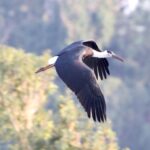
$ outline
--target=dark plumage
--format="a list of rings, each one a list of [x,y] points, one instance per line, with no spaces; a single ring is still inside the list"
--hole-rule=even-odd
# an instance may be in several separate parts
[[[98,73],[101,79],[106,78],[109,73],[108,64],[109,66],[108,61],[104,58],[101,59],[89,57],[89,55],[93,55],[92,54],[91,48],[100,51],[98,47],[94,41],[88,41],[84,42],[80,41],[72,44],[67,47],[61,52],[58,55],[58,59],[55,64],[56,70],[59,76],[66,84],[77,96],[82,105],[87,113],[89,118],[93,117],[94,121],[100,121],[98,122],[105,121],[106,119],[106,106],[105,102],[104,97],[96,81],[96,78],[98,78]],[[91,69],[94,69],[94,74],[93,72]]]
[[[76,95],[87,113],[88,117],[92,117],[94,121],[104,122],[106,119],[106,106],[104,97],[96,80],[100,77],[101,80],[106,79],[108,74],[110,74],[109,69],[109,64],[106,58],[111,57],[115,58],[121,61],[123,61],[123,59],[114,53],[115,52],[104,50],[106,51],[101,51],[98,47],[96,43],[93,41],[79,41],[71,44],[65,48],[59,53],[55,56],[49,60],[49,65],[45,67],[40,68],[36,73],[47,70],[48,69],[54,66],[55,66],[57,72],[59,76],[64,82]]]

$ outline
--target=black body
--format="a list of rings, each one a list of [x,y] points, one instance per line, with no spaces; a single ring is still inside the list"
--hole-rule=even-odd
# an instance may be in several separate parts
[[[92,53],[92,49],[94,49],[98,51],[100,51],[100,50],[94,41],[88,41],[84,42],[82,41],[81,41],[73,43],[64,49],[57,55],[59,56],[55,64],[56,70],[59,76],[66,84],[76,95],[84,108],[90,118],[92,113],[93,120],[101,122],[106,120],[106,106],[105,102],[104,97],[97,83],[96,78],[98,78],[98,73],[101,79],[106,78],[109,73],[108,66],[108,61],[105,59],[91,58]]]

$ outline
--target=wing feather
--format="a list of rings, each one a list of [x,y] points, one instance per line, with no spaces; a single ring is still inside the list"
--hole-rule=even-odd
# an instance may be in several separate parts
[[[99,58],[85,57],[87,58],[83,58],[85,59],[83,60],[86,65],[87,65],[92,69],[93,69],[97,79],[98,79],[98,77],[100,77],[102,81],[105,77],[106,80],[108,74],[109,76],[110,74],[109,70],[108,66],[109,68],[109,64],[107,60],[108,59],[102,58],[101,59]],[[93,49],[100,52],[101,51],[98,47],[96,43],[93,41],[87,41],[83,42],[83,44],[84,45]],[[99,76],[97,75],[99,74]]]
[[[103,75],[106,80],[107,76],[105,71],[105,67],[104,64],[102,64],[103,74]]]
[[[97,80],[98,78],[98,71],[99,71],[97,67],[95,69],[94,67],[94,72],[96,76]],[[98,65],[97,62],[97,60],[95,64]]]
[[[95,99],[93,99],[92,108],[92,112],[93,120],[96,121],[96,120],[97,116],[96,118],[97,115],[95,111],[96,107],[95,103]]]
[[[96,110],[97,118],[100,123],[102,117],[102,121],[104,121],[102,115],[103,117],[102,112],[102,111],[100,107],[98,106],[102,105],[98,102],[100,101],[96,101]]]
[[[91,115],[94,121],[104,122],[106,119],[106,106],[104,98],[101,92],[99,87],[97,86],[99,85],[94,86],[94,85],[85,84],[87,85],[83,87],[81,91],[76,94],[79,100],[87,113],[87,114],[90,119]]]

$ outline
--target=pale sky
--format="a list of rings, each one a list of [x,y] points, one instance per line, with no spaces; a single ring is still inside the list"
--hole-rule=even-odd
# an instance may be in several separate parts
[[[139,0],[121,0],[121,4],[124,8],[124,12],[127,16],[128,15],[134,11],[137,7],[139,2]]]

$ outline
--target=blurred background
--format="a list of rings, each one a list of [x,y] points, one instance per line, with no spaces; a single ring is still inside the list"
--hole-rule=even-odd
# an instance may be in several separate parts
[[[149,55],[150,51],[150,0],[54,0],[0,0],[0,96],[0,150],[130,150],[150,150],[150,101],[149,97],[150,87],[149,79],[150,69],[150,59]],[[96,40],[100,48],[113,50],[118,54],[125,58],[125,63],[121,63],[109,58],[111,75],[106,81],[98,81],[105,96],[107,105],[107,113],[108,119],[107,123],[100,124],[88,119],[77,99],[66,87],[56,74],[55,69],[36,75],[34,73],[36,69],[48,63],[47,62],[48,58],[57,53],[68,44],[78,40],[88,40],[91,39]]]

